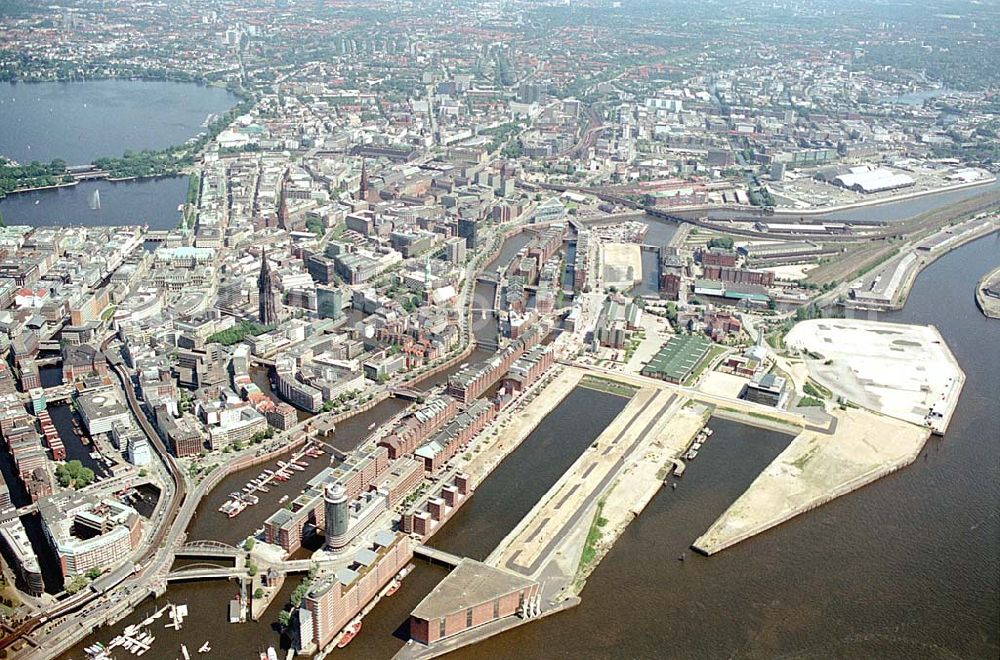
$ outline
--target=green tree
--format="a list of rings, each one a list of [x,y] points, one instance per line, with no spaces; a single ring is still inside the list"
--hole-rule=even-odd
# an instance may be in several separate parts
[[[707,245],[711,248],[717,248],[732,249],[734,244],[734,240],[730,237],[727,236],[723,237],[712,238]]]
[[[77,593],[87,586],[88,582],[87,578],[83,575],[73,575],[64,586],[66,593],[72,595]]]
[[[55,471],[57,479],[62,487],[72,487],[78,489],[82,488],[93,482],[95,476],[93,471],[89,468],[83,466],[79,460],[73,459],[66,463],[58,466]]]

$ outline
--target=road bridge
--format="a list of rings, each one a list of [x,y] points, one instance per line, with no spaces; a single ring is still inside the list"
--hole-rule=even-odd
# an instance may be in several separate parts
[[[223,567],[219,566],[207,567],[199,567],[187,567],[168,573],[166,577],[167,582],[174,582],[217,579],[240,579],[248,577],[246,568]]]
[[[258,356],[250,354],[250,361],[255,364],[268,367],[274,367],[276,362],[272,359],[269,359]]]
[[[418,401],[426,397],[426,392],[422,392],[412,388],[406,387],[399,387],[390,389],[390,394],[394,397],[414,401]]]
[[[245,555],[245,551],[230,545],[216,541],[205,540],[192,542],[182,545],[176,547],[173,551],[174,558],[185,557],[239,558]]]

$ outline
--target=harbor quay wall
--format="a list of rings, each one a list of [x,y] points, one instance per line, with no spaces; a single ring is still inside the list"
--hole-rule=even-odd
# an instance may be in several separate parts
[[[954,241],[943,248],[923,257],[910,267],[896,299],[890,304],[869,303],[865,304],[856,304],[851,301],[846,301],[843,307],[863,311],[897,311],[903,309],[918,275],[926,268],[945,255],[973,241],[997,231],[1000,227],[993,223],[983,223],[966,232]],[[977,305],[979,300],[977,295]]]
[[[1000,308],[1000,303],[993,303],[994,306],[991,306],[983,290],[987,282],[991,280],[993,276],[1000,272],[1000,268],[988,274],[977,284],[975,295],[977,306],[986,318],[996,319],[1000,319],[1000,312],[996,311]]]
[[[478,643],[488,638],[515,628],[572,608],[580,604],[581,600],[577,595],[564,600],[552,607],[541,611],[537,616],[530,618],[521,618],[516,616],[503,618],[454,636],[443,639],[430,645],[423,645],[411,639],[392,659],[394,660],[427,660],[444,655],[458,649]]]
[[[374,395],[372,399],[355,408],[338,414],[329,419],[335,424],[340,422],[353,416],[364,412],[374,407],[391,396],[388,391],[380,391]]]

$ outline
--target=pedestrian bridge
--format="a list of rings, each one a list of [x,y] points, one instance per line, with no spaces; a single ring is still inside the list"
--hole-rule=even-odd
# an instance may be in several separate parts
[[[207,562],[201,562],[187,565],[172,571],[167,576],[167,582],[219,579],[235,579],[249,577],[241,556],[237,561],[236,566],[221,566]],[[266,563],[258,567],[260,574],[271,572],[283,575],[307,573],[311,570],[324,568],[324,562],[317,562],[311,559],[304,559],[300,560],[288,560],[273,564]]]

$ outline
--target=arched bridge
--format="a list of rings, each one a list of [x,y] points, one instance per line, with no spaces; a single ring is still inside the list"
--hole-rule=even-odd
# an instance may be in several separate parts
[[[241,557],[245,554],[244,550],[235,547],[218,541],[205,540],[190,542],[174,548],[174,557],[200,557],[233,558]]]

